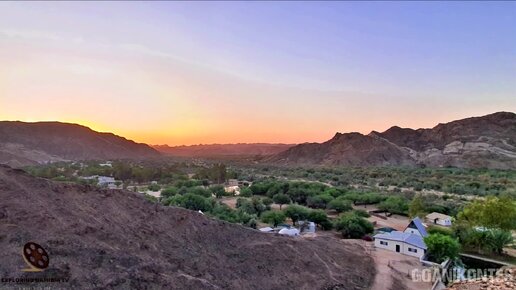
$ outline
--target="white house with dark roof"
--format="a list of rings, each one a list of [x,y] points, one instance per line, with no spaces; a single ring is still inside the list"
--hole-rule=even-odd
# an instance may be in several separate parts
[[[428,235],[424,226],[419,218],[414,218],[407,227],[404,232],[397,231],[393,231],[389,233],[379,233],[374,236],[374,241],[375,247],[384,249],[415,257],[421,258],[426,252],[427,248],[424,242],[423,238]]]

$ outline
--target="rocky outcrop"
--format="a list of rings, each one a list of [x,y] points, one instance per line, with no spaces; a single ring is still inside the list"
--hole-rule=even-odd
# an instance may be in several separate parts
[[[332,165],[355,166],[417,166],[440,167],[481,168],[516,169],[516,114],[507,112],[500,112],[480,117],[469,118],[438,125],[430,129],[411,129],[394,126],[382,133],[374,131],[367,135],[356,133],[338,134],[329,141],[322,143],[299,144],[266,160],[277,164],[294,165]]]

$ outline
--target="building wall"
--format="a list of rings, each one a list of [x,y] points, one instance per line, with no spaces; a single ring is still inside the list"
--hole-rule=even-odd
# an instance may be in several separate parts
[[[404,232],[407,233],[417,234],[417,235],[421,236],[421,234],[417,229],[411,228],[406,228]]]
[[[400,245],[400,254],[403,254],[416,257],[418,258],[424,255],[424,249],[419,248],[411,245],[409,245],[403,242],[397,241],[387,240],[376,238],[374,242],[376,247],[396,252],[396,245]],[[417,251],[416,253],[409,251],[409,248],[416,249]],[[381,242],[387,242],[387,245],[382,245]]]
[[[444,226],[451,226],[451,220],[447,219],[439,219],[435,222],[438,224]]]

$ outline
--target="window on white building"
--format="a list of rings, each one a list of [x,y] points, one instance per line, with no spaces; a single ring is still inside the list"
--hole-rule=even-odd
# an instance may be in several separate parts
[[[387,247],[388,243],[389,242],[381,241],[380,241],[381,246],[382,245],[386,245]]]
[[[417,253],[417,249],[408,247],[408,251],[411,252]]]

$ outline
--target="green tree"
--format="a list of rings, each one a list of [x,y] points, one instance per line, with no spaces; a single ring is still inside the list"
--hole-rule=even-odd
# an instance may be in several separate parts
[[[331,195],[327,194],[320,194],[322,195],[310,196],[307,199],[307,206],[313,208],[319,208],[324,209],[326,208],[328,203],[332,201],[334,199]]]
[[[179,202],[180,206],[185,208],[188,209],[197,211],[200,210],[204,212],[207,212],[211,210],[212,206],[210,200],[202,196],[191,193],[188,193],[181,197],[180,204]]]
[[[281,193],[280,193],[273,196],[273,200],[275,203],[280,205],[280,211],[282,207],[282,205],[287,204],[289,204],[291,201],[290,197],[288,195]]]
[[[329,202],[327,206],[329,208],[327,209],[332,209],[338,212],[339,213],[346,211],[348,211],[352,209],[352,201],[346,199],[338,198]]]
[[[331,224],[325,211],[320,209],[315,209],[317,210],[312,210],[308,215],[308,220],[313,222],[317,225],[326,230],[331,228]]]
[[[279,224],[284,222],[286,218],[285,214],[283,212],[279,211],[265,211],[267,212],[263,212],[261,216],[261,220],[266,223],[272,224],[274,226],[272,227],[277,227],[278,225]]]
[[[215,186],[211,186],[209,189],[217,198],[221,198],[222,196],[226,195],[226,193],[224,187],[221,185],[213,185]]]
[[[431,234],[424,238],[425,245],[426,243],[428,253],[433,260],[438,263],[441,263],[448,258],[451,259],[455,259],[459,254],[460,249],[460,245],[458,241],[450,236],[446,235],[438,234]]]
[[[245,188],[241,188],[240,193],[240,195],[238,196],[245,197],[251,197],[253,194],[252,190],[248,187],[243,187]]]
[[[489,249],[496,253],[500,255],[503,253],[503,248],[513,242],[513,238],[511,233],[512,232],[503,230],[497,229],[496,229],[489,231],[487,234],[488,239],[487,242]]]
[[[335,220],[334,225],[335,229],[340,232],[344,238],[361,238],[365,235],[373,232],[374,228],[372,224],[367,220],[351,212],[350,213],[346,213],[340,216]]]
[[[171,186],[166,188],[161,191],[161,196],[167,198],[165,197],[170,197],[175,195],[178,194],[179,191],[178,188]]]
[[[476,200],[465,207],[462,212],[459,213],[458,220],[469,224],[472,226],[479,226],[494,229],[498,228],[504,230],[512,230],[516,229],[516,202],[508,197],[502,197],[500,198],[491,196],[483,200]]]
[[[296,204],[292,204],[284,210],[285,215],[291,219],[294,225],[300,220],[306,220],[310,211],[308,208]]]
[[[419,194],[414,197],[409,206],[409,217],[411,218],[420,217],[418,218],[423,218],[426,216],[425,207],[424,205],[422,196]]]
[[[406,199],[400,196],[390,196],[384,201],[378,204],[378,208],[382,210],[384,210],[394,214],[407,214],[408,212],[408,203]]]

